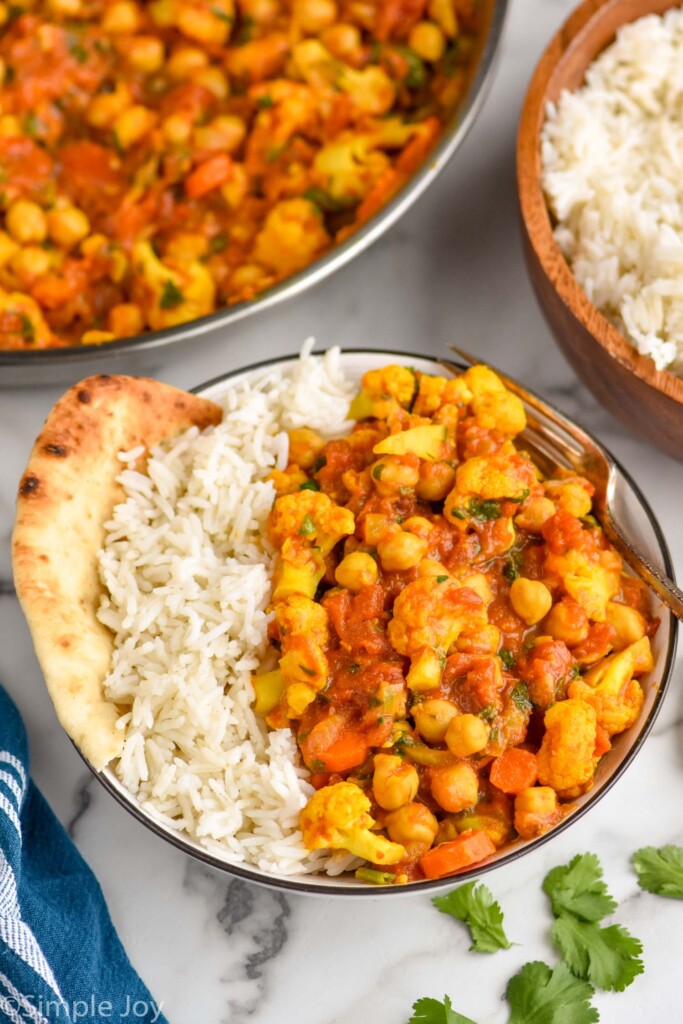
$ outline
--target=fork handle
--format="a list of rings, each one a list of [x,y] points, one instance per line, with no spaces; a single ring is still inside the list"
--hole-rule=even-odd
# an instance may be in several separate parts
[[[638,577],[657,594],[660,599],[679,620],[683,620],[683,591],[669,577],[650,562],[636,547],[616,523],[607,507],[599,518],[606,536]]]

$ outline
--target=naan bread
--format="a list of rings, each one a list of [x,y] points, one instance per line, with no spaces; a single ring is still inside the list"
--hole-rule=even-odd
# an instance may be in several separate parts
[[[114,727],[121,712],[104,697],[103,683],[112,663],[113,636],[95,617],[103,590],[99,577],[97,555],[104,539],[103,526],[124,494],[116,479],[124,467],[117,454],[142,444],[149,448],[195,424],[201,429],[221,421],[222,409],[212,402],[150,379],[105,375],[91,377],[72,387],[54,406],[36,442],[20,484],[13,540],[13,561],[16,590],[31,631],[36,652],[61,725],[97,771],[122,752],[123,734]],[[137,468],[143,468],[147,457],[141,456]]]

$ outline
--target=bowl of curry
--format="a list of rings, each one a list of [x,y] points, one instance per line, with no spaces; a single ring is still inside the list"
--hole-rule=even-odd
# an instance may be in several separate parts
[[[437,360],[383,352],[345,352],[339,361],[347,380],[358,384],[345,429],[329,441],[304,426],[290,431],[288,461],[270,475],[276,497],[264,527],[274,554],[267,650],[252,678],[252,710],[267,730],[291,731],[311,789],[299,818],[301,840],[307,850],[341,853],[357,859],[339,878],[316,872],[295,878],[229,859],[165,821],[127,788],[114,765],[95,772],[104,787],[145,826],[185,852],[231,874],[283,889],[339,895],[384,894],[433,889],[504,865],[543,844],[595,806],[637,755],[660,709],[671,675],[676,643],[676,620],[623,565],[592,513],[592,484],[569,469],[546,480],[525,450],[525,438],[534,434],[522,402],[485,366],[460,369]],[[614,498],[615,514],[654,563],[673,572],[666,543],[644,495],[619,466]],[[279,360],[230,375],[197,389],[198,396],[219,403],[234,385],[289,373],[297,360]],[[102,378],[104,389],[116,386],[117,378]]]
[[[58,365],[74,370],[92,358],[131,365],[134,353],[207,333],[298,292],[342,265],[381,234],[428,185],[460,144],[481,103],[502,28],[507,0],[296,0],[289,5],[270,0],[158,0],[146,5],[127,0],[48,0],[5,8],[0,49],[0,361],[3,383],[53,382]]]

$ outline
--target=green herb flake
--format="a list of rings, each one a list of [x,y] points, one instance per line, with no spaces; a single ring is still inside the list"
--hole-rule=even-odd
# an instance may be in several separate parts
[[[361,666],[358,662],[354,662],[347,667],[347,672],[354,674],[360,670]]]
[[[473,1020],[464,1016],[453,1009],[450,998],[445,994],[443,1001],[428,997],[419,998],[412,1006],[413,1013],[407,1024],[476,1024]]]
[[[464,508],[460,507],[454,507],[449,511],[451,516],[460,520],[464,520],[467,518],[467,514]]]
[[[501,517],[500,502],[496,500],[486,500],[478,498],[471,498],[468,504],[468,511],[470,516],[475,519],[482,521],[489,521],[497,519]]]
[[[26,313],[23,312],[19,314],[20,324],[20,332],[25,341],[29,343],[35,343],[35,328],[33,323]]]
[[[312,473],[317,473],[321,469],[327,464],[327,459],[323,456],[319,456],[313,464],[312,469]]]
[[[484,721],[489,722],[493,721],[496,717],[498,713],[496,706],[492,704],[490,704],[485,707],[479,712],[478,717]]]
[[[34,113],[28,113],[23,120],[23,129],[25,134],[30,137],[34,138],[41,134],[44,127],[41,120]]]
[[[511,670],[516,664],[516,659],[512,652],[507,647],[503,647],[498,651],[498,655],[507,671]]]
[[[87,50],[80,40],[75,39],[70,41],[68,46],[70,54],[78,63],[83,64],[87,62],[89,55]]]
[[[299,488],[300,491],[312,491],[316,492],[320,491],[319,484],[314,480],[308,480],[300,485]]]
[[[519,682],[515,686],[510,695],[511,699],[520,712],[526,713],[532,711],[533,705],[528,695],[528,689],[525,683]]]
[[[262,94],[256,98],[256,102],[259,108],[266,110],[272,108],[274,105],[274,101],[272,97],[268,94]]]
[[[309,766],[309,769],[314,772],[321,772],[326,770],[326,766],[325,762],[317,758],[312,760]]]
[[[506,581],[511,584],[519,577],[521,568],[521,555],[517,552],[512,552],[510,556],[503,567],[502,574]]]
[[[211,11],[214,17],[230,25],[234,24],[234,17],[230,14],[218,6],[212,6]]]
[[[227,234],[221,233],[213,237],[210,242],[210,251],[214,254],[218,254],[222,252],[226,249],[229,240]]]
[[[308,667],[300,663],[299,665],[300,670],[310,677],[314,677],[316,674],[315,670]]]
[[[310,536],[316,533],[317,528],[310,514],[306,514],[303,519],[298,534],[304,536]]]
[[[321,210],[326,213],[340,213],[345,212],[359,203],[356,197],[338,197],[334,196],[323,188],[313,186],[307,189],[303,192],[302,197],[313,203]]]
[[[174,281],[169,278],[164,282],[162,294],[159,303],[160,309],[171,309],[176,307],[181,304],[184,300],[183,294]]]
[[[449,575],[440,575],[436,577],[436,582],[437,584],[441,584],[447,581],[449,577],[447,576]]]
[[[376,464],[371,473],[373,479],[377,480],[377,481],[381,480],[382,474],[385,468],[385,464],[380,462],[381,463]]]

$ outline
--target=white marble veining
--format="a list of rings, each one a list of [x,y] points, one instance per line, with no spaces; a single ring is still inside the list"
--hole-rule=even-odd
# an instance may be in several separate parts
[[[588,848],[601,856],[612,892],[622,903],[617,918],[643,940],[646,971],[623,995],[597,995],[603,1021],[640,1024],[645,1006],[651,1019],[682,1020],[678,964],[683,935],[683,905],[640,893],[627,861],[632,850],[646,843],[683,842],[680,793],[683,781],[683,701],[676,678],[654,731],[635,763],[594,811],[536,853],[486,878],[503,907],[513,949],[490,956],[469,953],[465,930],[433,909],[427,897],[355,901],[285,896],[233,880],[193,862],[146,831],[97,786],[56,721],[33,655],[27,629],[13,597],[0,597],[0,678],[18,703],[29,729],[34,777],[99,878],[121,936],[134,963],[174,1024],[405,1024],[416,997],[449,993],[456,1008],[483,1024],[504,1024],[508,1013],[501,999],[507,979],[528,959],[554,960],[548,937],[550,918],[540,884],[547,869]],[[510,370],[589,426],[615,451],[648,496],[666,534],[676,563],[683,564],[683,474],[681,466],[638,441],[598,407],[559,355],[538,312],[523,269],[515,200],[514,141],[520,103],[535,60],[572,5],[569,0],[514,0],[496,79],[483,111],[460,153],[427,195],[380,243],[312,292],[236,327],[215,341],[162,357],[157,376],[181,386],[192,386],[242,364],[295,350],[303,338],[314,333],[322,346],[334,343],[442,354],[451,339]],[[15,487],[33,439],[58,391],[0,393],[0,578],[8,579],[8,545]]]

